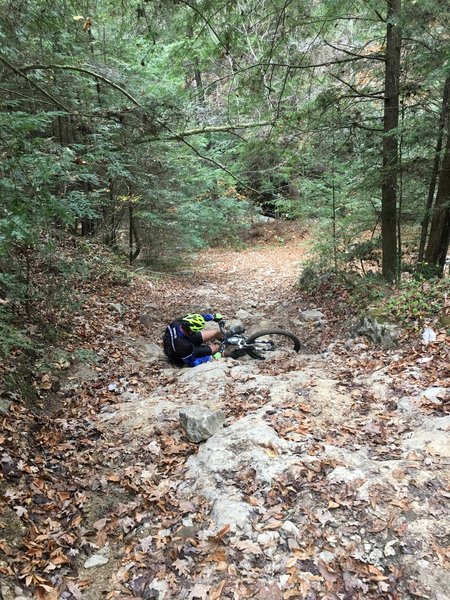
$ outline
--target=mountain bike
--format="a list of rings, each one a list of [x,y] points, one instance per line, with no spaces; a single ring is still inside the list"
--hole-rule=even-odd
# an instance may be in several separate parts
[[[226,355],[235,358],[240,358],[246,354],[255,359],[262,360],[266,358],[268,353],[278,350],[286,350],[298,352],[301,346],[299,338],[290,331],[282,329],[267,329],[256,332],[250,335],[245,334],[245,328],[241,326],[232,326],[227,329],[225,320],[221,320],[218,324],[224,337],[220,342],[220,353],[226,351]]]

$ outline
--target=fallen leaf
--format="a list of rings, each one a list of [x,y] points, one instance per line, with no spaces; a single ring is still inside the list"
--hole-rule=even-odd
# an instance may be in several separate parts
[[[69,558],[63,554],[60,554],[50,559],[50,561],[53,565],[58,566],[64,564],[70,564],[70,562],[71,562]]]
[[[211,553],[205,558],[205,562],[226,562],[227,557],[226,554],[225,548],[218,548],[218,549]]]
[[[395,479],[399,480],[402,480],[405,476],[405,472],[401,469],[395,469],[392,471],[392,475]]]
[[[318,567],[321,574],[325,579],[327,581],[331,583],[334,583],[338,578],[337,574],[329,568],[327,564],[322,561],[319,560],[317,564]]]
[[[13,550],[10,547],[4,539],[0,540],[0,550],[1,550],[8,556],[13,556],[14,554]]]
[[[134,519],[128,516],[123,518],[118,521],[124,533],[127,533],[131,531],[136,525],[136,523]]]
[[[174,561],[173,566],[177,571],[180,575],[188,575],[190,571],[190,566],[189,564],[186,560],[178,559]]]
[[[189,595],[189,600],[208,600],[208,595],[211,588],[210,586],[201,584],[196,584],[192,590]]]
[[[381,520],[377,519],[376,519],[368,530],[371,533],[378,533],[382,531],[387,528],[387,523]]]
[[[226,524],[216,535],[215,537],[218,539],[222,539],[224,537],[230,532],[231,526],[230,524]]]
[[[28,513],[27,509],[21,506],[14,506],[13,508],[14,510],[20,519],[23,516],[27,516],[28,514]]]
[[[211,588],[210,592],[209,593],[208,600],[220,600],[221,596],[222,596],[222,592],[226,582],[227,581],[223,580],[216,586]]]
[[[105,527],[107,523],[108,519],[106,517],[101,519],[100,519],[93,523],[93,527],[98,531],[99,531]]]
[[[250,540],[241,540],[235,544],[235,547],[245,553],[248,552],[248,553],[258,555],[263,554],[263,552],[260,546]]]
[[[151,546],[153,540],[153,536],[149,535],[149,536],[139,539],[139,541],[141,548],[144,553],[148,552]]]
[[[283,594],[277,582],[273,582],[273,583],[267,586],[265,585],[260,588],[257,596],[258,600],[283,600]]]
[[[392,547],[399,542],[395,539],[386,543],[386,544],[383,551],[385,556],[395,556],[396,554],[396,550]]]

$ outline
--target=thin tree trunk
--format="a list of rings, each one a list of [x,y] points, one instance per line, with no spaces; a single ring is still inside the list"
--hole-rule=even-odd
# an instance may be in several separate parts
[[[442,275],[448,250],[450,238],[450,120],[448,120],[447,137],[445,150],[440,173],[437,193],[432,216],[429,239],[425,255],[425,262],[436,269],[437,274]]]
[[[87,29],[89,44],[90,51],[94,65],[96,59],[94,47],[94,38],[92,32],[90,23],[86,25]],[[102,101],[101,94],[102,92],[100,82],[97,78],[96,82],[97,102],[99,107],[103,106],[102,105]]]
[[[199,68],[199,62],[198,57],[195,57],[194,62],[194,76],[196,84],[196,87],[198,91],[198,99],[199,103],[203,108],[205,105],[205,96],[201,72]]]
[[[64,144],[63,136],[62,117],[60,114],[57,118],[57,124],[58,138],[61,146],[65,145]]]
[[[129,202],[129,260],[130,264],[134,264],[133,263],[139,255],[141,251],[141,243],[138,229],[134,215],[133,207],[132,202]],[[135,245],[135,249],[133,251],[133,240]]]
[[[26,264],[25,273],[25,301],[24,305],[27,316],[31,316],[31,287],[32,265],[32,258],[33,250],[28,246],[24,247],[25,266]]]
[[[133,218],[134,220],[132,203],[130,201],[129,203],[129,256],[129,261],[131,265],[133,261]]]
[[[334,267],[336,274],[338,270],[337,259],[337,226],[336,222],[337,218],[336,193],[335,176],[335,158],[336,154],[334,132],[333,135],[333,150],[332,173],[332,224],[333,246],[333,251]]]
[[[114,183],[111,176],[108,181],[109,191],[109,205],[106,205],[104,209],[104,217],[106,232],[105,242],[109,247],[116,248],[117,244],[117,224],[115,202],[115,190]]]
[[[383,150],[382,212],[381,219],[383,256],[382,261],[382,274],[389,281],[393,281],[396,276],[398,267],[397,246],[397,209],[398,149],[398,137],[396,131],[399,121],[399,83],[400,65],[401,31],[397,23],[400,15],[401,5],[401,0],[388,0],[386,61]]]
[[[402,230],[401,226],[403,210],[403,169],[400,167],[398,174],[398,205],[397,228],[397,279],[402,271],[402,262],[403,258],[402,253]],[[401,130],[402,132],[399,139],[398,148],[400,165],[403,161],[403,130],[405,110],[404,103],[402,97],[401,106]]]
[[[421,235],[418,254],[418,263],[423,264],[425,248],[429,225],[438,177],[441,160],[441,154],[445,129],[446,118],[448,117],[450,92],[450,74],[446,80],[444,86],[443,99],[439,123],[438,136],[436,144],[435,154],[429,189],[422,224]]]
[[[81,233],[82,237],[88,236],[93,234],[95,229],[93,220],[86,217],[83,217],[81,221]],[[92,190],[91,182],[85,182],[84,187],[86,197],[90,198],[89,197]]]

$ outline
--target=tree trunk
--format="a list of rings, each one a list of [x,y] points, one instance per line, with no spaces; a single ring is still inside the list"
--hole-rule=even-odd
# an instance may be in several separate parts
[[[389,281],[394,281],[398,269],[397,250],[397,213],[396,206],[397,202],[398,156],[398,148],[397,131],[399,120],[399,83],[400,65],[401,31],[397,23],[400,15],[401,5],[401,0],[387,0],[388,14],[386,53],[385,82],[384,125],[383,148],[382,214],[381,219],[383,256],[382,261],[382,274]]]
[[[129,258],[130,266],[136,260],[140,253],[141,249],[141,243],[138,229],[134,215],[133,207],[131,201],[129,204]],[[133,240],[134,242],[134,250],[133,247]]]
[[[198,100],[199,104],[203,107],[205,106],[205,97],[203,84],[202,79],[202,75],[199,66],[199,62],[198,57],[195,57],[194,62],[194,76],[196,84],[196,87],[198,91]]]
[[[436,144],[435,154],[429,189],[424,215],[422,223],[421,236],[418,254],[418,263],[421,264],[424,259],[425,246],[433,203],[441,158],[441,153],[445,129],[445,125],[449,110],[450,86],[450,74],[446,80],[444,86],[443,99],[441,112],[439,122],[438,136]]]
[[[114,249],[117,247],[117,228],[120,220],[117,217],[117,210],[115,204],[115,188],[113,179],[110,177],[108,181],[109,193],[109,203],[104,207],[103,212],[106,232],[105,239],[106,245]]]
[[[81,220],[81,233],[82,237],[93,235],[95,231],[95,225],[93,220],[87,217],[83,217]],[[90,182],[85,182],[84,187],[85,195],[89,198],[91,191],[92,187]]]
[[[95,65],[96,59],[94,47],[94,39],[91,27],[90,23],[86,25],[88,34],[89,46],[93,62]],[[100,82],[97,78],[94,85],[96,85],[97,99],[98,106],[100,107],[102,106],[101,87]]]
[[[436,270],[437,274],[442,275],[450,242],[450,120],[448,120],[447,137],[445,150],[440,173],[437,193],[432,216],[429,239],[425,255],[425,262]]]

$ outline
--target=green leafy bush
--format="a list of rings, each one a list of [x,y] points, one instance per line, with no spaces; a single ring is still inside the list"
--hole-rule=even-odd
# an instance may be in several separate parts
[[[8,356],[13,349],[28,349],[32,347],[32,342],[26,333],[12,323],[11,316],[9,313],[4,310],[0,310],[0,356]]]
[[[401,283],[398,288],[387,302],[385,306],[385,312],[387,316],[392,316],[406,327],[415,328],[420,328],[427,321],[438,320],[448,314],[449,308],[448,302],[450,286],[447,280],[438,279],[432,280],[419,278],[406,281]]]

